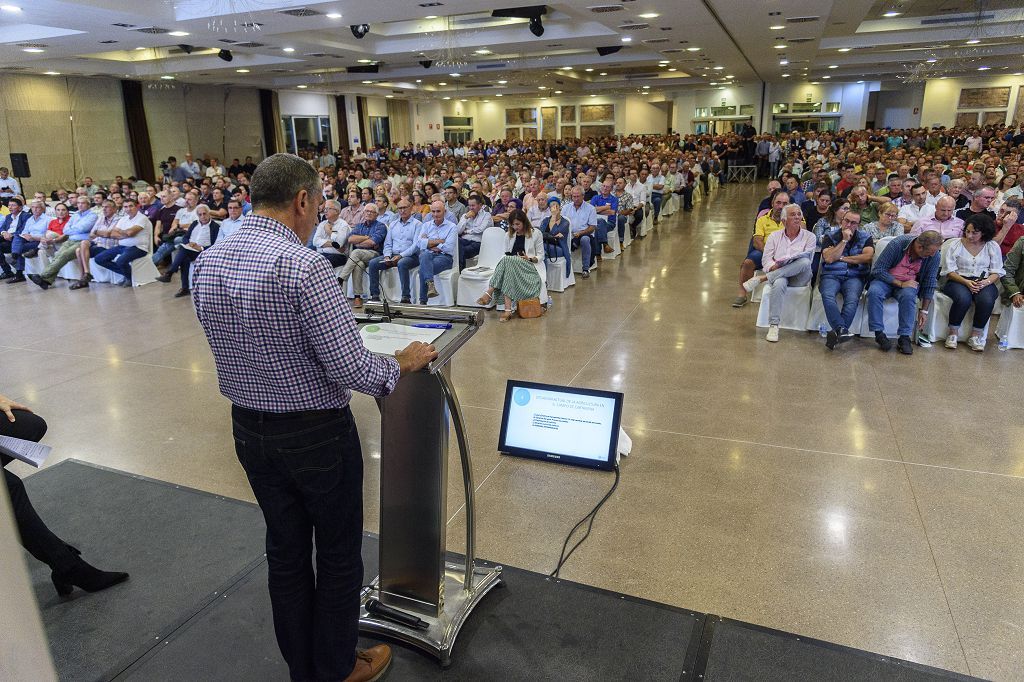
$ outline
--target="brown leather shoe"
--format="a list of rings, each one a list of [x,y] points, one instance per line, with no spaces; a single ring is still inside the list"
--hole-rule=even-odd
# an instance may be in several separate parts
[[[354,296],[352,303],[352,307],[357,309],[363,307],[363,299],[359,296]]]
[[[356,664],[349,676],[345,678],[345,682],[373,682],[379,679],[388,668],[392,659],[391,648],[387,645],[381,644],[366,650],[356,652]]]
[[[604,253],[606,254],[610,254],[614,252],[614,248],[607,244],[605,244],[603,248]]]

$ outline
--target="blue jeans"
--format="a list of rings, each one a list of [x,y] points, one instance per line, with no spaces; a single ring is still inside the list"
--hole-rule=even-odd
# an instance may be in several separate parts
[[[418,265],[418,258],[414,257],[404,257],[399,260],[397,265],[401,289],[401,295],[403,299],[411,298],[410,269]],[[383,268],[384,261],[388,258],[384,256],[378,256],[370,261],[367,268],[370,282],[370,296],[374,298],[380,297],[380,273]]]
[[[748,252],[745,258],[750,260],[754,263],[755,269],[762,269],[762,265],[763,251],[759,250],[754,247],[753,238],[751,238],[748,244]]]
[[[596,237],[598,246],[608,243],[608,234],[610,227],[610,223],[608,219],[599,217],[595,230]]]
[[[467,259],[477,256],[480,251],[481,245],[481,241],[475,241],[460,237],[459,240],[459,248],[460,270],[465,270]]]
[[[653,214],[654,220],[658,220],[660,213],[662,203],[663,195],[660,193],[652,193],[651,198],[651,202],[653,206]]]
[[[145,256],[146,252],[140,248],[135,246],[117,246],[103,251],[100,255],[94,257],[97,264],[120,275],[130,282],[132,278],[131,267],[130,263],[134,260]]]
[[[167,256],[171,255],[176,247],[184,243],[185,237],[184,235],[173,238],[173,242],[164,242],[159,245],[152,257],[153,263],[158,266]]]
[[[881,280],[875,279],[869,284],[867,303],[869,319],[869,330],[873,332],[884,331],[883,302],[890,297],[895,298],[898,304],[899,311],[898,336],[910,336],[913,331],[916,320],[918,289],[914,288],[901,288],[887,283]]]
[[[453,266],[453,260],[452,256],[444,253],[435,253],[428,250],[424,250],[419,253],[420,281],[420,304],[426,304],[428,300],[427,293],[427,282],[433,280],[435,275],[449,269]]]
[[[23,239],[21,235],[17,235],[13,237],[11,245],[11,252],[13,256],[14,266],[15,270],[20,273],[24,271],[25,265],[25,260],[24,253],[38,249],[38,242],[31,241]]]
[[[355,422],[349,408],[293,413],[261,413],[232,406],[234,448],[265,518],[268,580],[276,638],[293,680],[344,679],[354,667],[363,569],[361,554],[363,461]],[[314,538],[316,551],[316,570],[314,575],[313,562]]]
[[[168,274],[172,274],[180,270],[181,274],[181,289],[186,290],[190,290],[189,280],[191,263],[198,257],[199,253],[185,248],[179,248],[175,251]]]
[[[823,272],[819,285],[824,309],[830,326],[833,331],[843,328],[849,329],[853,323],[859,304],[859,300],[864,287],[864,282],[860,277],[849,275],[831,275]],[[841,312],[836,300],[836,295],[841,292],[843,297],[843,303]]]
[[[974,330],[982,331],[990,319],[998,294],[996,285],[989,285],[976,294],[972,294],[966,286],[958,282],[948,281],[943,288],[943,292],[953,300],[949,314],[948,323],[950,327],[960,327],[972,303],[976,306],[972,324]]]
[[[593,241],[594,235],[584,235],[571,241],[574,248],[579,248],[581,252],[583,267],[583,272],[589,272],[593,249]]]

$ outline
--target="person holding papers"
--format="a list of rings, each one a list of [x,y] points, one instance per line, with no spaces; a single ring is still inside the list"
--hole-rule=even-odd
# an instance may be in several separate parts
[[[770,342],[778,342],[782,310],[786,292],[789,286],[799,287],[808,285],[812,277],[811,261],[818,241],[813,233],[803,228],[803,214],[798,204],[788,204],[780,211],[784,228],[771,233],[766,240],[762,257],[762,266],[766,274],[753,277],[742,285],[748,292],[752,292],[760,281],[767,281],[771,286],[769,297],[769,330],[765,339]]]
[[[402,376],[421,370],[438,355],[434,346],[415,341],[392,357],[372,354],[366,348],[328,260],[304,246],[313,233],[323,195],[319,173],[297,155],[275,154],[261,162],[249,181],[253,208],[233,237],[200,254],[192,269],[192,294],[197,316],[212,347],[221,393],[231,401],[235,453],[247,475],[267,525],[268,584],[276,636],[292,680],[345,680],[355,682],[377,679],[391,662],[390,648],[383,645],[356,652],[363,568],[361,555],[363,462],[356,424],[349,406],[353,389],[379,398],[391,393]],[[316,571],[312,560],[315,537]]]
[[[127,573],[102,571],[82,560],[80,550],[66,543],[54,534],[38,515],[28,497],[23,483],[19,477],[4,468],[4,478],[10,497],[14,518],[22,545],[31,555],[51,568],[51,579],[60,597],[70,595],[76,586],[90,592],[96,592],[125,581],[130,577]],[[41,440],[47,429],[47,423],[24,406],[0,394],[0,435],[35,442]],[[14,459],[0,452],[0,466],[5,467]]]

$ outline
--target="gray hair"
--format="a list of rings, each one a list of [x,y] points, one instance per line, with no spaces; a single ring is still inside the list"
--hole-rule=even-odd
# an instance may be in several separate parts
[[[802,210],[800,206],[794,203],[790,203],[782,208],[781,215],[784,219],[788,217],[788,213],[790,209],[795,209],[802,217]]]
[[[324,202],[324,206],[325,210],[329,208],[333,208],[339,211],[341,210],[340,204],[337,200],[329,199]]]
[[[932,230],[927,230],[918,235],[917,239],[923,247],[941,246],[944,240],[939,232]]]
[[[253,208],[257,210],[265,208],[280,208],[290,203],[301,190],[306,190],[309,195],[314,196],[322,193],[322,185],[317,171],[308,163],[299,157],[291,154],[277,153],[263,160],[252,175],[250,182],[250,192]]]

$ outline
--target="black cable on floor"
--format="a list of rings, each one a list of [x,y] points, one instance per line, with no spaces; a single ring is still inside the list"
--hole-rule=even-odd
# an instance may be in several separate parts
[[[579,521],[570,531],[564,541],[559,560],[554,570],[548,577],[559,578],[560,570],[576,550],[589,536],[597,513],[615,491],[619,483],[620,477],[620,470],[617,464],[614,469],[615,473],[615,479],[611,488],[590,512]],[[589,522],[586,532],[580,540],[579,540],[566,555],[566,548],[572,536],[589,518]]]

